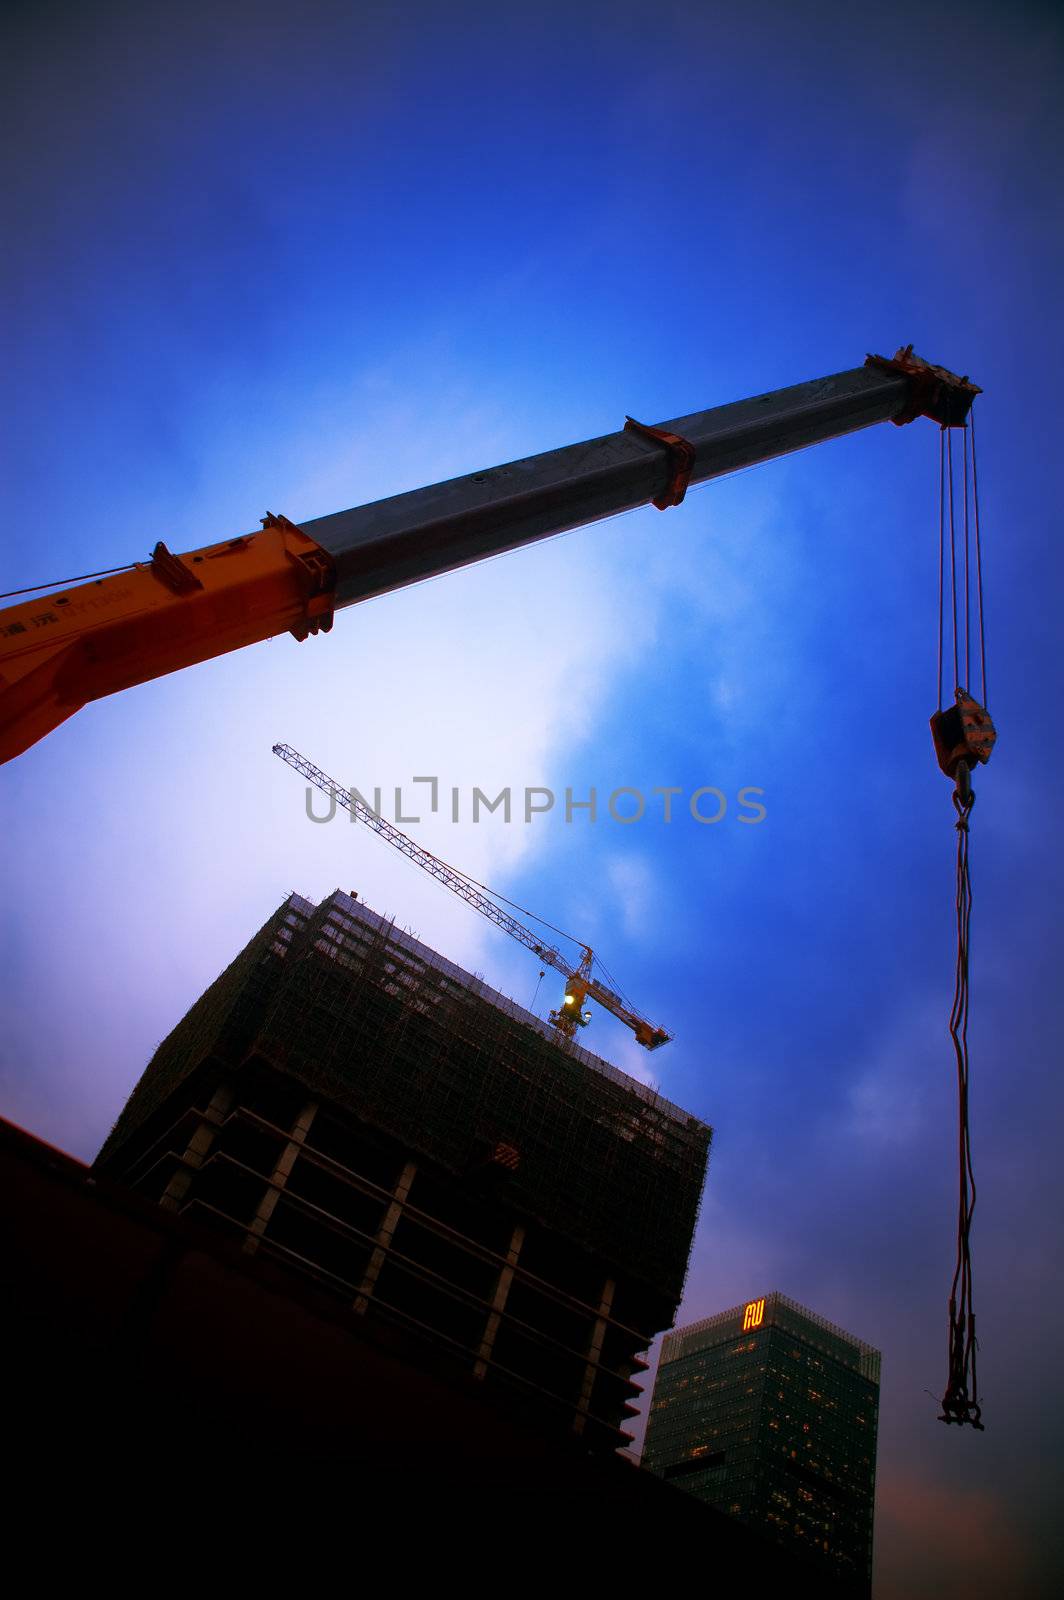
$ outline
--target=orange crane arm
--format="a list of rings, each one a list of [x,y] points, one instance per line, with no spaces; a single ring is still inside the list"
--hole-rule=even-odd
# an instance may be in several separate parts
[[[872,357],[860,368],[647,427],[630,419],[619,432],[300,524],[268,515],[261,531],[177,556],[159,542],[149,562],[0,610],[0,762],[20,753],[93,699],[290,630],[299,639],[330,628],[334,610],[647,503],[663,509],[681,502],[688,486],[882,421],[909,422],[919,415],[958,426],[966,415],[977,387],[912,355],[911,347],[892,358]]]
[[[20,753],[89,701],[290,630],[298,640],[332,627],[335,564],[316,542],[284,518],[268,516],[261,533],[226,541],[178,557],[159,542],[150,560],[119,574],[0,610],[0,761]]]

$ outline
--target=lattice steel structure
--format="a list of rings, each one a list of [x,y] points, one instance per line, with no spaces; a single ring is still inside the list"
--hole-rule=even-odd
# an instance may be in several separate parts
[[[672,1319],[681,1294],[711,1140],[710,1128],[572,1041],[339,890],[319,906],[292,894],[161,1044],[98,1157],[98,1165],[173,1208],[242,1236],[246,1251],[267,1251],[348,1299],[353,1316],[396,1319],[452,1353],[456,1365],[604,1450],[621,1445],[646,1346]]]
[[[773,1293],[665,1335],[643,1453],[643,1465],[712,1505],[763,1531],[864,1593],[870,1590],[880,1352],[781,1294]]]

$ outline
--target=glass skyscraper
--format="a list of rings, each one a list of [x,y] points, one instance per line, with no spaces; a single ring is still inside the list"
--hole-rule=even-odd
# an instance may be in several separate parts
[[[665,1335],[643,1454],[643,1466],[814,1560],[864,1593],[870,1589],[880,1357],[876,1350],[777,1292]]]

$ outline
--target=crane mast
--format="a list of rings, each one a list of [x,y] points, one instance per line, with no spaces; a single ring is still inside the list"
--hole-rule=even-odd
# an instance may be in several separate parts
[[[576,967],[556,948],[493,900],[483,887],[424,848],[362,801],[355,791],[340,784],[287,744],[279,743],[272,746],[273,752],[323,793],[488,919],[566,978],[565,994],[557,1011],[550,1013],[550,1021],[566,1038],[573,1038],[578,1027],[587,1025],[590,1015],[582,1010],[585,997],[594,1000],[632,1030],[638,1042],[649,1050],[669,1042],[670,1035],[633,1011],[620,996],[592,976],[593,951],[585,945],[580,963]]]
[[[629,419],[620,431],[299,524],[268,512],[260,530],[177,555],[159,540],[149,561],[0,610],[0,762],[25,750],[91,700],[288,631],[298,640],[331,629],[335,610],[648,503],[661,509],[681,503],[687,487],[883,421],[906,423],[923,414],[944,425],[961,425],[978,389],[967,380],[920,360],[909,347],[890,358],[871,356],[858,368],[650,426]]]

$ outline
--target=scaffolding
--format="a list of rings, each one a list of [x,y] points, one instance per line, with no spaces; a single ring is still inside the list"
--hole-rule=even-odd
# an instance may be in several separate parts
[[[585,1049],[348,895],[337,891],[319,906],[293,893],[160,1046],[100,1155],[106,1164],[135,1129],[171,1097],[181,1080],[207,1059],[235,1066],[255,1056],[457,1176],[474,1171],[501,1149],[516,1152],[506,1178],[507,1204],[599,1258],[614,1261],[673,1310],[680,1298],[708,1160],[711,1128]]]
[[[229,1235],[245,1253],[264,1253],[345,1300],[355,1320],[397,1325],[464,1374],[531,1406],[536,1425],[560,1426],[597,1452],[625,1446],[645,1350],[658,1330],[671,1324],[682,1290],[711,1139],[709,1127],[590,1053],[351,897],[337,891],[319,906],[293,893],[160,1045],[97,1160],[98,1167],[167,1208]]]

